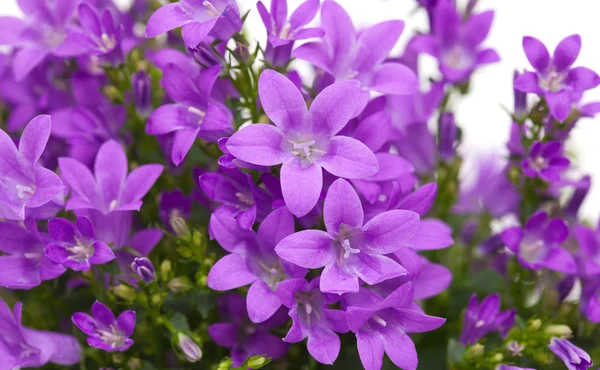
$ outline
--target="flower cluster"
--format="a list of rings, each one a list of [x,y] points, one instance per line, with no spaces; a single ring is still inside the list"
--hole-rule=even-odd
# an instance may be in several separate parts
[[[494,154],[479,157],[471,173],[465,171],[460,120],[455,114],[456,102],[468,94],[471,81],[486,65],[500,61],[499,53],[485,45],[495,12],[476,10],[476,0],[463,9],[450,0],[418,0],[431,24],[412,36],[400,56],[393,53],[406,24],[397,18],[359,28],[341,4],[334,0],[305,0],[291,12],[286,0],[258,1],[253,10],[263,21],[266,44],[250,42],[243,28],[248,13],[242,14],[235,0],[132,1],[126,10],[109,0],[18,0],[25,18],[0,17],[0,44],[8,46],[0,59],[0,370],[55,365],[88,368],[164,369],[168,368],[257,369],[275,360],[277,369],[316,368],[334,364],[345,369],[379,370],[392,365],[403,370],[430,369],[524,370],[557,368],[590,369],[594,358],[578,346],[593,345],[600,314],[600,227],[592,228],[577,213],[590,187],[590,177],[573,178],[577,165],[568,158],[567,141],[574,126],[600,112],[600,103],[582,103],[583,93],[600,85],[600,76],[586,67],[573,67],[581,47],[581,37],[573,34],[559,43],[552,56],[538,39],[524,37],[523,50],[535,71],[514,72],[515,99],[507,158]],[[426,77],[417,67],[424,56],[436,58],[440,72]],[[310,81],[301,70],[314,71]]]

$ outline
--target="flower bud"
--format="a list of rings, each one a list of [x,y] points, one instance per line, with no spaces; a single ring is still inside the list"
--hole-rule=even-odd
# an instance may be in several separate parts
[[[263,367],[269,363],[269,359],[268,359],[263,356],[252,356],[252,357],[248,359],[247,364],[251,369],[259,369]]]
[[[526,117],[528,113],[527,98],[527,94],[515,88],[514,91],[514,115],[518,120],[522,120]],[[515,81],[520,75],[518,71],[515,70],[513,78]]]
[[[122,284],[120,284],[113,288],[112,290],[115,295],[126,300],[133,300],[135,299],[136,291],[132,287]]]
[[[234,54],[236,58],[239,62],[244,64],[249,65],[253,63],[252,55],[250,53],[247,45],[242,44],[238,44],[234,50]]]
[[[531,328],[529,329],[535,330],[539,329],[542,325],[542,323],[540,319],[535,319],[531,321],[529,327]]]
[[[150,113],[152,109],[152,80],[150,75],[146,71],[142,70],[133,74],[131,79],[132,83],[133,98],[136,109],[140,117],[147,118]]]
[[[191,283],[187,278],[183,277],[177,277],[168,282],[168,287],[172,292],[176,293],[180,293],[185,292],[191,289],[192,288],[192,284]]]
[[[136,275],[143,281],[147,284],[155,280],[156,280],[155,269],[152,263],[148,258],[144,257],[136,257],[131,265],[131,268]]]
[[[204,41],[193,48],[188,48],[188,51],[197,62],[206,67],[209,68],[223,63],[223,57],[216,52],[211,46],[209,42]]]
[[[485,348],[482,344],[478,343],[475,344],[468,348],[467,353],[468,356],[471,357],[476,357],[480,356],[484,353],[485,349]]]
[[[160,270],[161,275],[164,279],[170,273],[172,269],[172,265],[170,261],[171,260],[165,260],[161,263]]]
[[[546,328],[545,333],[551,336],[568,337],[572,336],[572,331],[569,326],[565,325],[551,325]]]
[[[186,222],[184,219],[178,216],[174,216],[170,218],[169,222],[171,227],[176,235],[181,238],[186,238],[190,236],[190,232]]]
[[[202,351],[198,345],[190,338],[186,335],[182,333],[178,333],[178,344],[186,358],[190,362],[195,362],[199,361],[202,357]]]
[[[456,153],[456,143],[458,131],[453,114],[445,112],[441,114],[439,124],[439,134],[438,149],[440,156],[443,161],[447,162],[453,159]]]

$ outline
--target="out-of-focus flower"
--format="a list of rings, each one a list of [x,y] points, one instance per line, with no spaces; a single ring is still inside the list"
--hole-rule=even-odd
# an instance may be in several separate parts
[[[132,75],[131,82],[133,94],[133,101],[138,115],[142,118],[147,118],[151,112],[152,106],[152,80],[150,75],[145,70],[140,70]]]
[[[566,339],[553,337],[548,347],[552,352],[564,362],[568,370],[585,370],[594,365],[589,355],[589,354]]]
[[[476,295],[474,294],[469,301],[467,309],[464,315],[464,327],[460,339],[461,343],[473,345],[482,338],[494,331],[498,331],[504,338],[513,325],[516,314],[516,310],[512,309],[506,311],[500,312],[500,296],[496,293],[485,298],[479,303]]]
[[[446,112],[441,114],[440,118],[439,129],[438,149],[440,157],[442,160],[447,162],[452,160],[456,154],[456,146],[458,137],[458,128],[455,122],[454,115],[451,113]]]
[[[79,40],[81,47],[85,49],[92,55],[99,56],[105,61],[112,64],[117,64],[122,62],[123,58],[121,46],[121,41],[123,29],[123,25],[116,22],[110,9],[105,9],[101,12],[97,9],[89,4],[85,3],[81,3],[78,8],[78,19],[86,36],[83,40]]]
[[[178,345],[181,350],[188,361],[193,363],[199,361],[202,357],[202,351],[198,345],[190,338],[186,335],[182,333],[178,333],[177,337],[178,339]]]
[[[524,174],[529,177],[539,177],[544,180],[551,182],[560,180],[560,174],[566,170],[569,166],[570,162],[562,153],[563,148],[562,143],[555,141],[545,143],[537,142],[533,143],[529,151],[527,158],[523,160],[522,166]]]

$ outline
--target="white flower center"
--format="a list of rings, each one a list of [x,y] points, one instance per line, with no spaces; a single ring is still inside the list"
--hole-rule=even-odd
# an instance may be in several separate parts
[[[349,258],[351,254],[356,254],[360,253],[360,249],[352,248],[351,245],[350,241],[348,239],[344,239],[341,243],[344,252],[343,256],[345,259]]]
[[[279,36],[282,39],[287,39],[290,35],[291,24],[289,22],[285,24],[282,29]]]
[[[238,200],[242,203],[248,206],[253,206],[254,204],[254,202],[252,198],[247,195],[240,192],[236,192],[235,195]]]
[[[195,107],[190,106],[189,108],[188,106],[188,112],[189,112],[198,116],[199,118],[198,122],[196,123],[199,125],[201,125],[205,117],[205,112],[201,111],[201,110]]]
[[[380,325],[384,327],[388,326],[387,325],[387,322],[382,318],[376,314],[374,314],[371,316],[371,320],[372,319]]]
[[[102,330],[97,330],[100,335],[100,339],[104,342],[108,344],[113,348],[124,345],[125,337],[114,325],[110,325],[110,331]]]
[[[551,70],[546,76],[538,75],[538,83],[541,88],[548,91],[553,92],[557,92],[563,89],[563,83],[567,75],[563,73],[561,73]]]
[[[203,1],[202,5],[206,8],[207,8],[208,13],[213,17],[217,17],[221,14],[218,11],[210,1]]]
[[[109,37],[106,33],[102,33],[100,38],[99,47],[105,52],[107,52],[113,49],[116,45],[116,41],[114,37]]]
[[[81,240],[77,239],[76,240],[77,245],[70,247],[65,248],[73,254],[67,258],[70,260],[75,260],[82,261],[86,260],[91,257],[92,257],[95,251],[93,247],[90,243],[83,243]]]
[[[35,193],[35,186],[26,186],[18,184],[16,185],[17,193],[17,194],[20,199],[29,198]]]
[[[532,241],[523,241],[520,245],[520,250],[521,258],[528,262],[537,262],[541,260],[545,257],[546,251],[545,244],[543,240],[536,240]]]
[[[470,54],[466,52],[465,48],[460,45],[455,45],[450,49],[445,52],[443,56],[443,60],[446,64],[455,69],[459,70],[463,70],[467,69],[471,67],[473,63],[473,59]]]

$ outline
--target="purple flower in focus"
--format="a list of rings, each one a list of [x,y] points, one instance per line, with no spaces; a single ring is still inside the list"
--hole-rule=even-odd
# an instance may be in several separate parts
[[[95,177],[86,166],[74,159],[65,157],[59,159],[59,164],[61,175],[71,190],[71,196],[66,205],[66,210],[94,209],[104,214],[116,211],[138,211],[142,204],[141,200],[153,185],[163,170],[163,166],[156,164],[142,165],[128,174],[128,164],[125,152],[122,145],[111,140],[104,143],[100,148],[96,157],[94,167]]]
[[[589,354],[566,339],[553,337],[548,347],[552,352],[564,362],[568,370],[585,370],[594,365],[589,355]]]
[[[50,362],[58,365],[69,366],[79,363],[82,356],[80,344],[76,338],[69,335],[53,332],[36,330],[24,327],[21,323],[22,311],[22,303],[18,302],[14,306],[12,312],[9,306],[0,297],[0,328],[2,328],[2,335],[0,335],[0,369],[12,369],[41,367]]]
[[[96,239],[94,227],[86,217],[78,217],[74,226],[69,220],[62,218],[53,218],[48,223],[48,231],[53,241],[46,245],[45,252],[46,256],[52,260],[76,271],[82,271],[89,270],[92,264],[104,264],[114,259],[115,255],[110,247],[100,240]]]
[[[270,333],[270,329],[283,325],[286,321],[284,315],[276,315],[272,319],[260,324],[255,324],[250,321],[247,314],[245,301],[242,296],[235,294],[229,294],[220,298],[218,306],[220,315],[228,320],[227,322],[220,322],[213,324],[208,327],[208,333],[212,340],[218,345],[227,348],[231,348],[230,355],[233,361],[233,366],[238,367],[249,357],[255,355],[263,355],[274,359],[278,359],[284,356],[288,350],[288,345],[282,342],[281,337]]]
[[[222,247],[232,253],[218,260],[208,274],[208,286],[215,290],[229,290],[251,284],[247,296],[247,306],[249,318],[256,323],[263,322],[270,318],[281,306],[281,302],[276,293],[278,284],[290,278],[300,278],[306,276],[307,270],[280,259],[274,251],[276,245],[285,237],[294,232],[294,220],[292,215],[284,206],[270,213],[260,225],[257,232],[240,228],[230,214],[217,211],[211,217],[210,228],[211,234],[215,237]]]
[[[202,70],[199,75],[193,78],[177,65],[169,63],[165,68],[162,83],[169,97],[174,100],[176,104],[168,104],[160,106],[150,114],[146,128],[146,132],[151,135],[173,134],[173,146],[171,152],[171,159],[177,166],[181,163],[191,148],[197,136],[209,141],[216,141],[232,132],[232,114],[226,106],[210,98],[211,92],[220,72],[220,65]]]
[[[105,305],[96,300],[91,309],[93,317],[83,312],[77,312],[72,317],[72,322],[83,332],[88,335],[87,342],[90,346],[95,347],[108,352],[124,352],[128,350],[134,342],[130,337],[133,333],[136,321],[136,315],[135,311],[128,310],[123,312],[116,318],[111,310]]]
[[[337,333],[344,333],[349,330],[346,320],[346,312],[328,308],[328,304],[334,303],[330,297],[319,291],[320,281],[318,276],[309,283],[303,279],[293,279],[280,283],[277,292],[283,305],[290,309],[288,314],[292,320],[292,325],[283,341],[290,343],[296,343],[308,338],[307,345],[308,352],[317,361],[324,364],[332,364],[338,356],[341,344]]]
[[[523,160],[522,166],[524,174],[529,177],[539,177],[544,180],[551,182],[560,180],[560,174],[568,168],[570,163],[569,159],[562,154],[562,143],[555,141],[544,143],[535,141],[532,145],[529,151],[527,158]]]
[[[39,160],[45,149],[51,132],[51,120],[49,115],[41,115],[34,118],[25,128],[20,139],[18,149],[6,132],[0,129],[0,218],[12,220],[24,220],[26,209],[41,207],[48,203],[63,191],[64,187],[59,177],[53,172],[41,166]]]
[[[452,83],[461,83],[468,79],[477,67],[500,61],[498,54],[492,49],[483,49],[481,45],[489,34],[494,15],[493,10],[470,16],[465,22],[453,3],[449,1],[439,1],[433,12],[432,35],[417,35],[410,46],[419,52],[428,54],[438,59],[440,69],[445,80]]]
[[[264,110],[275,125],[265,124],[252,124],[235,133],[227,142],[227,148],[232,155],[244,161],[258,165],[271,166],[283,163],[281,170],[281,186],[285,202],[290,211],[298,217],[308,214],[313,208],[319,199],[323,185],[322,167],[333,175],[345,178],[365,178],[375,174],[378,170],[377,158],[362,142],[349,137],[336,135],[348,122],[355,110],[359,99],[360,89],[358,81],[345,81],[329,86],[316,97],[308,110],[301,93],[292,82],[279,73],[272,70],[265,70],[261,75],[259,81],[259,93]]]
[[[269,12],[261,1],[257,2],[257,7],[263,22],[268,32],[268,40],[265,55],[266,61],[271,65],[277,67],[283,67],[290,61],[291,53],[294,41],[323,36],[325,31],[320,28],[311,28],[301,29],[305,26],[316,16],[320,6],[319,0],[306,0],[293,12],[288,20],[287,0],[272,0]]]
[[[12,65],[15,78],[22,81],[34,68],[42,63],[47,57],[52,56],[63,58],[86,54],[86,49],[81,47],[83,41],[87,36],[76,26],[71,21],[76,9],[78,0],[63,0],[59,1],[45,0],[33,1],[19,1],[18,5],[28,18],[24,20],[9,16],[0,18],[0,23],[2,27],[2,36],[0,36],[0,44],[9,44],[17,49]]]
[[[544,97],[552,116],[559,121],[565,121],[570,114],[575,95],[584,91],[594,88],[600,84],[600,77],[593,71],[584,67],[570,68],[578,57],[581,47],[581,39],[579,35],[571,35],[562,40],[555,49],[552,58],[544,45],[538,39],[528,36],[523,38],[523,46],[526,56],[536,72],[526,72],[517,78],[514,87],[524,92],[537,94]]]
[[[513,324],[516,314],[516,310],[512,309],[500,312],[500,296],[496,294],[488,296],[478,303],[477,295],[473,294],[470,299],[466,312],[464,314],[464,327],[460,339],[461,343],[465,345],[472,345],[478,342],[482,338],[494,331],[498,331],[505,338]]]
[[[207,36],[212,36],[221,40],[228,40],[236,33],[241,30],[242,24],[238,7],[235,0],[182,0],[164,5],[153,13],[148,21],[145,34],[146,38],[152,38],[176,28],[182,27],[182,37],[187,47],[193,48],[197,45]]]
[[[512,227],[507,229],[502,232],[502,238],[507,247],[517,256],[519,261],[524,267],[534,270],[545,268],[567,274],[571,274],[576,272],[576,264],[574,259],[570,252],[559,246],[569,237],[569,231],[568,226],[564,220],[557,218],[548,221],[548,214],[542,211],[538,211],[531,216],[524,227]]]
[[[365,370],[380,370],[383,362],[384,351],[395,365],[404,370],[416,370],[418,363],[417,352],[414,343],[407,334],[425,332],[437,329],[445,323],[445,318],[429,316],[412,306],[413,302],[413,290],[411,282],[401,286],[384,299],[367,289],[363,288],[357,293],[344,296],[344,302],[347,306],[346,310],[348,326],[356,335],[358,350],[361,361]]]
[[[394,62],[384,62],[397,42],[404,28],[404,22],[399,20],[382,22],[357,33],[350,17],[343,7],[333,0],[327,0],[322,4],[321,15],[321,27],[326,31],[322,42],[312,42],[306,43],[294,50],[293,56],[307,61],[322,69],[334,77],[336,81],[342,81],[350,79],[356,79],[361,82],[363,89],[376,91],[381,93],[407,95],[412,94],[418,91],[418,81],[414,72],[402,64]],[[361,95],[360,108],[364,107],[369,99],[368,90]]]
[[[41,284],[42,281],[55,279],[66,271],[64,267],[48,258],[44,252],[44,246],[52,240],[47,234],[39,233],[35,221],[29,218],[24,221],[24,227],[18,226],[17,224],[5,222],[0,222],[0,251],[7,255],[0,256],[0,286],[6,287],[10,289],[30,289]]]
[[[122,62],[123,57],[121,47],[121,38],[123,30],[123,25],[117,23],[114,18],[110,9],[104,9],[101,13],[93,6],[85,3],[81,3],[78,8],[78,18],[87,39],[81,41],[81,46],[87,50],[92,55],[101,56],[102,59],[110,63],[115,64]]]
[[[371,285],[406,274],[407,270],[386,255],[407,246],[417,230],[419,223],[419,215],[413,211],[395,210],[383,212],[364,224],[364,215],[362,205],[358,196],[350,184],[342,179],[338,179],[330,187],[325,199],[323,215],[326,231],[316,230],[304,230],[291,235],[280,241],[275,250],[280,257],[297,265],[308,268],[316,268],[325,267],[321,275],[321,283],[320,288],[323,292],[340,294],[359,291],[359,278]]]
[[[146,257],[136,257],[130,265],[132,270],[144,283],[148,284],[156,279],[155,269],[151,261]]]

